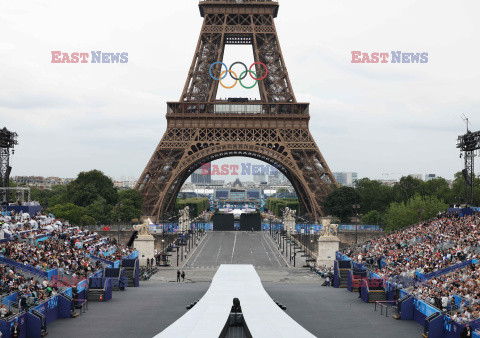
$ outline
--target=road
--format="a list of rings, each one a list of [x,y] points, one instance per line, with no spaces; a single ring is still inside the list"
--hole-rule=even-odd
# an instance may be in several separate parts
[[[251,264],[257,268],[269,268],[274,269],[285,268],[285,262],[270,239],[266,237],[268,234],[264,232],[210,232],[187,262],[186,266],[192,268],[214,268],[224,264]]]

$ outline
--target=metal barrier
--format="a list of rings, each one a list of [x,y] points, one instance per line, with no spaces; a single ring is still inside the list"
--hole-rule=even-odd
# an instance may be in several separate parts
[[[396,301],[376,301],[374,304],[374,311],[377,311],[377,303],[380,307],[380,315],[383,315],[383,309],[385,309],[385,316],[388,317],[388,307],[388,303],[394,303],[395,305]],[[387,303],[387,304],[383,304],[386,303]]]

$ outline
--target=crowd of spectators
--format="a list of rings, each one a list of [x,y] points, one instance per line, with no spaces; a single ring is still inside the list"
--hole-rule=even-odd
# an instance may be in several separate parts
[[[98,234],[78,229],[66,233],[58,231],[54,231],[47,240],[42,241],[32,245],[19,239],[15,239],[4,243],[0,243],[0,251],[5,257],[39,269],[43,271],[47,271],[58,268],[60,273],[77,277],[86,277],[99,268],[99,262],[90,259],[90,255],[98,256],[105,259],[112,259],[121,258],[127,256],[133,250],[122,245],[118,245],[114,240],[103,238]],[[104,251],[113,253],[107,257],[103,255]]]
[[[411,292],[414,296],[444,311],[449,311],[453,320],[464,323],[471,321],[480,317],[480,270],[474,263],[464,268],[455,270],[447,274],[432,278],[413,288]],[[455,304],[455,300],[454,296],[459,296],[460,304]]]
[[[368,263],[376,266],[376,272],[383,276],[409,276],[414,277],[416,271],[422,274],[427,274],[466,260],[477,258],[476,252],[480,238],[480,218],[478,214],[459,218],[456,214],[444,214],[439,216],[432,220],[418,224],[390,234],[367,241],[361,245],[348,248],[343,252],[358,263]]]
[[[45,215],[39,214],[33,217],[26,213],[22,214],[2,215],[0,221],[2,231],[10,235],[11,240],[0,244],[0,253],[8,258],[36,268],[45,271],[58,268],[60,273],[70,275],[74,277],[86,277],[98,268],[98,261],[90,260],[90,255],[96,256],[108,261],[118,260],[130,254],[133,250],[117,243],[116,240],[101,236],[88,230],[85,231],[76,227],[72,227],[68,224],[55,219],[53,215]],[[36,241],[37,237],[49,235],[42,241]]]
[[[58,291],[58,288],[52,286],[51,282],[44,280],[39,280],[32,277],[28,278],[14,267],[4,265],[0,263],[0,296],[6,296],[12,293],[16,292],[19,300],[19,308],[37,305],[52,296],[56,295]],[[5,318],[12,314],[11,307],[3,306],[0,310],[0,317]]]
[[[17,315],[18,312],[37,305],[62,292],[67,287],[76,287],[78,283],[101,269],[106,262],[113,262],[124,258],[132,253],[134,249],[121,245],[114,239],[103,237],[96,232],[85,230],[56,219],[52,214],[38,214],[32,217],[27,213],[1,212],[0,217],[0,257],[6,258],[0,262],[0,298],[3,302],[0,306],[0,320]],[[57,269],[56,277],[51,280],[45,279],[44,272]],[[16,301],[12,302],[3,298],[13,293],[17,294]]]
[[[469,260],[478,260],[480,248],[480,217],[478,213],[460,218],[457,214],[444,213],[431,220],[367,241],[360,245],[350,247],[344,250],[344,254],[358,263],[365,263],[379,275],[390,280],[395,280],[401,285],[406,279],[413,282],[402,285],[415,296],[440,309],[447,311],[452,311],[452,319],[461,322],[467,322],[480,317],[480,270],[473,265],[465,268],[456,270],[446,275],[441,275],[434,278],[418,278],[417,275],[423,276],[447,267]],[[454,305],[454,295],[465,299],[457,309]]]

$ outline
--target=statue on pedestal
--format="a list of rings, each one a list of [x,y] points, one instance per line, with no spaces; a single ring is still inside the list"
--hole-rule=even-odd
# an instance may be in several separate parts
[[[288,234],[289,234],[295,230],[295,218],[296,210],[293,210],[288,207],[286,207],[284,212],[283,215],[284,230],[286,230]]]
[[[146,218],[142,224],[135,225],[134,228],[137,232],[138,230],[138,235],[148,235],[150,234],[149,230],[150,220]]]
[[[322,237],[336,237],[338,233],[338,224],[326,224],[325,223],[323,232]]]
[[[179,218],[179,231],[183,232],[187,230],[190,224],[190,220],[189,216],[190,216],[189,212],[189,208],[187,205],[185,208],[180,210],[179,213],[180,217]]]
[[[147,261],[154,258],[155,250],[154,242],[155,242],[154,236],[150,234],[149,227],[151,223],[150,219],[146,218],[142,224],[134,225],[134,230],[138,231],[138,237],[134,243],[134,247],[138,252],[139,261],[141,266],[147,265]]]

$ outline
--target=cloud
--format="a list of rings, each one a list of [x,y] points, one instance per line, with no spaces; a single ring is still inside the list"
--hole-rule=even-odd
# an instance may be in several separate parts
[[[285,60],[298,102],[310,102],[310,130],[333,171],[356,171],[362,176],[381,178],[383,172],[436,173],[450,179],[462,166],[455,144],[457,135],[465,131],[460,113],[469,115],[474,128],[480,129],[479,101],[480,75],[477,58],[480,53],[480,46],[474,43],[480,24],[475,16],[480,6],[476,0],[458,2],[426,0],[421,2],[410,0],[392,4],[381,0],[332,2],[324,0],[282,1],[276,24]],[[13,175],[31,174],[73,177],[81,170],[97,168],[113,176],[139,176],[166,129],[166,101],[176,101],[181,96],[203,19],[198,14],[197,2],[187,1],[162,2],[148,0],[137,6],[122,2],[85,0],[74,4],[59,0],[26,0],[0,4],[0,31],[4,32],[0,46],[0,124],[18,132],[20,143],[13,159]],[[70,52],[95,50],[129,53],[129,64],[50,64],[52,49]],[[350,64],[352,49],[368,52],[400,50],[410,52],[429,52],[429,64]],[[228,62],[253,60],[251,46],[226,46],[225,57]],[[258,97],[258,91],[219,90],[220,97]]]

